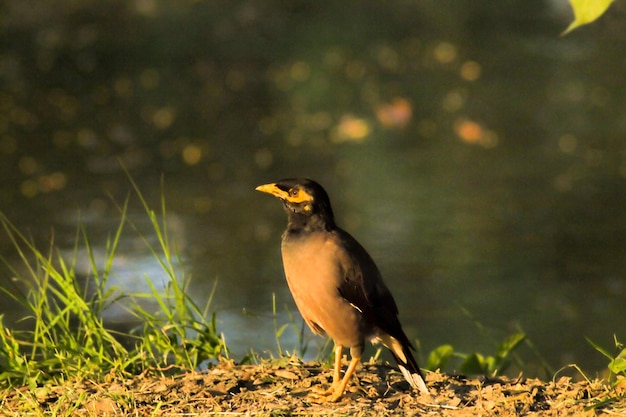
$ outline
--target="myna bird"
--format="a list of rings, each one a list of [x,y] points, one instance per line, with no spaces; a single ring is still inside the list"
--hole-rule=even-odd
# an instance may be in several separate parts
[[[335,363],[332,386],[324,393],[332,401],[337,401],[342,395],[361,358],[365,339],[381,343],[390,350],[402,374],[412,387],[424,393],[428,391],[418,365],[411,352],[412,346],[399,322],[397,306],[376,265],[364,248],[349,234],[336,225],[328,195],[321,185],[310,179],[285,179],[278,182],[259,186],[255,190],[273,195],[281,200],[288,215],[288,225],[282,236],[281,250],[285,275],[294,300],[303,318],[314,333],[331,337],[335,344]],[[351,360],[343,378],[340,378],[341,359],[344,346],[350,348]]]

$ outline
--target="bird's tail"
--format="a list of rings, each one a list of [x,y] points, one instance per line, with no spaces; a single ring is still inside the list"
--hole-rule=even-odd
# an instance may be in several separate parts
[[[404,344],[395,338],[389,335],[385,335],[380,337],[381,342],[390,350],[398,366],[404,377],[414,389],[417,389],[423,393],[429,394],[424,378],[417,363],[410,350],[410,347],[408,343]]]

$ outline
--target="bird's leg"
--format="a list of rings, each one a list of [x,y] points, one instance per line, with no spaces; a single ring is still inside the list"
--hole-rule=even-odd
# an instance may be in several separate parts
[[[327,389],[319,392],[319,394],[326,396],[330,395],[334,393],[336,388],[339,384],[341,382],[340,379],[341,362],[342,358],[343,346],[341,345],[335,345],[334,352],[334,361],[333,378],[331,386]]]
[[[328,401],[332,402],[336,402],[343,394],[347,386],[352,375],[355,371],[361,359],[361,352],[359,348],[358,353],[351,349],[351,360],[343,378],[337,387],[333,382],[334,391]]]
[[[333,374],[333,381],[330,389],[328,390],[330,391],[327,395],[334,392],[335,387],[339,384],[340,380],[341,362],[342,360],[343,346],[339,345],[336,345],[334,355],[335,355],[334,359],[335,359]]]
[[[336,402],[342,396],[345,390],[361,359],[362,351],[363,350],[362,346],[352,347],[350,350],[351,360],[342,380],[340,376],[342,346],[335,346],[335,367],[333,377],[333,382],[330,388],[322,393],[324,395],[329,397],[325,401]]]

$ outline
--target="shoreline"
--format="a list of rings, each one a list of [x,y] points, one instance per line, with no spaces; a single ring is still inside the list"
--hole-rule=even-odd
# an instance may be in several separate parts
[[[461,416],[491,415],[506,416],[534,415],[549,416],[579,416],[612,415],[626,412],[626,396],[601,380],[575,382],[569,377],[562,377],[556,381],[545,382],[535,378],[468,378],[435,372],[427,373],[426,380],[431,396],[423,395],[412,391],[395,367],[374,363],[362,363],[355,378],[344,395],[337,403],[325,402],[315,394],[315,388],[329,386],[332,372],[326,365],[319,362],[302,362],[297,359],[283,358],[258,365],[236,365],[231,361],[225,361],[205,371],[164,376],[156,373],[146,373],[130,378],[120,378],[114,375],[105,376],[101,381],[90,379],[67,381],[61,385],[46,385],[32,389],[28,387],[1,389],[0,415],[7,416],[19,415],[136,416],[168,415],[172,416],[223,415],[412,415]]]

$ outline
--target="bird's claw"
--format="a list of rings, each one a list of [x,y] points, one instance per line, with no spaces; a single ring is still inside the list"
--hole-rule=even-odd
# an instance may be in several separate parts
[[[338,385],[332,384],[328,389],[324,389],[320,387],[315,387],[312,389],[314,397],[321,402],[336,402],[342,397],[342,393],[337,392]]]

